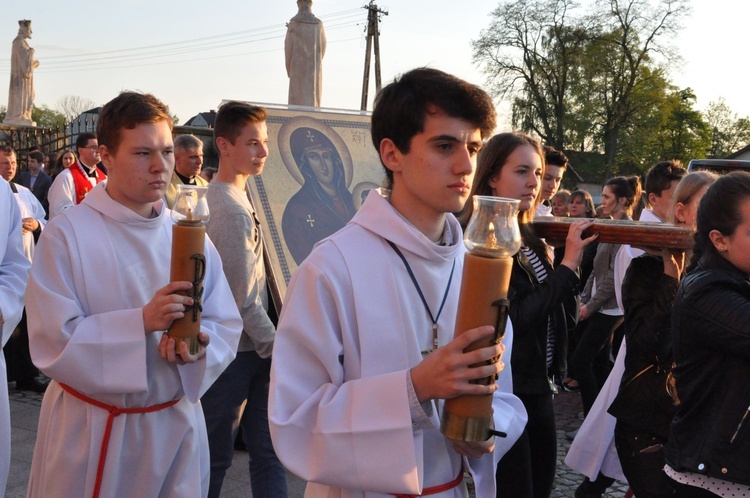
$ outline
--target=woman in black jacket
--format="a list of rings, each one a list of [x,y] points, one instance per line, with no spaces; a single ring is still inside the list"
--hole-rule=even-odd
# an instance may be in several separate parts
[[[533,231],[530,223],[536,208],[544,167],[544,157],[539,142],[523,134],[503,133],[491,138],[480,153],[472,191],[472,195],[492,195],[520,200],[519,222],[523,244],[521,251],[514,257],[509,293],[510,304],[509,315],[515,331],[511,362],[514,392],[525,405],[529,417],[526,429],[519,440],[501,460],[497,470],[498,497],[549,498],[554,480],[556,460],[556,435],[552,399],[554,387],[548,373],[554,371],[563,378],[566,372],[567,332],[576,322],[577,296],[580,283],[577,273],[583,249],[596,235],[582,240],[581,233],[593,222],[589,218],[573,222],[567,237],[565,255],[559,267],[552,269],[550,249]],[[467,222],[473,208],[468,202],[461,219]]]
[[[750,491],[750,384],[750,231],[750,173],[734,172],[719,178],[707,191],[698,208],[696,242],[693,266],[680,284],[674,304],[672,318],[673,351],[675,366],[676,391],[680,401],[672,422],[670,436],[665,450],[667,465],[665,469],[678,496],[687,498],[713,496],[747,496]]]
[[[615,444],[623,472],[636,497],[641,498],[672,497],[673,493],[663,469],[665,463],[663,447],[668,438],[669,428],[675,409],[673,398],[668,391],[668,374],[672,366],[671,316],[673,303],[684,264],[684,253],[666,251],[647,253],[632,260],[624,277],[622,288],[625,334],[627,345],[621,388],[609,411],[617,420],[615,431]],[[681,180],[673,195],[667,221],[676,225],[694,227],[698,203],[708,188],[718,177],[710,172],[701,171],[689,174]]]

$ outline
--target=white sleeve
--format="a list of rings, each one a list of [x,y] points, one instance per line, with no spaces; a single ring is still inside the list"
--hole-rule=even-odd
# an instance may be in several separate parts
[[[406,369],[370,377],[345,380],[342,362],[345,350],[353,355],[357,346],[343,342],[341,329],[349,326],[347,290],[332,284],[325,272],[308,263],[298,269],[288,288],[274,344],[269,401],[269,424],[273,441],[278,457],[288,469],[305,480],[344,488],[385,492],[416,492],[419,488],[419,472],[421,453],[418,462],[405,379]]]
[[[80,296],[86,289],[84,271],[91,271],[91,267],[83,268],[78,259],[70,257],[80,252],[71,228],[62,229],[62,225],[71,223],[65,216],[50,223],[37,245],[29,283],[27,310],[31,357],[35,364],[50,377],[89,394],[103,393],[114,394],[144,392],[148,387],[147,354],[153,354],[154,344],[161,336],[157,333],[146,335],[142,307],[120,308],[119,294],[113,294],[110,308],[87,314]],[[241,323],[235,307],[225,305],[233,301],[214,248],[210,244],[204,292],[201,331],[209,334],[210,340],[205,359],[177,367],[185,395],[193,402],[197,401],[233,358],[241,330]],[[100,278],[117,277],[101,268]]]
[[[0,346],[4,346],[21,318],[30,262],[26,257],[23,251],[21,217],[20,210],[7,183],[3,179],[0,194],[0,206],[5,206],[0,212],[5,212],[4,219],[0,221],[0,273],[0,323],[2,327],[2,337]]]
[[[50,187],[48,194],[49,208],[50,212],[49,217],[51,219],[65,210],[75,206],[75,187],[72,175],[68,170],[63,170],[55,179]]]
[[[49,377],[88,393],[132,393],[145,391],[148,385],[146,363],[147,341],[141,308],[119,309],[114,304],[110,311],[87,315],[78,293],[83,289],[84,270],[70,254],[80,254],[74,237],[66,237],[59,222],[70,223],[67,219],[58,219],[49,225],[37,244],[28,285],[27,312],[30,351],[33,363]],[[114,278],[111,272],[103,271],[101,278]]]

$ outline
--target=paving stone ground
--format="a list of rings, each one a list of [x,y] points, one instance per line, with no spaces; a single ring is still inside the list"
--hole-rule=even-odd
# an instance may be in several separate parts
[[[42,395],[33,393],[15,390],[14,383],[8,384],[10,401],[12,434],[11,435],[11,468],[5,498],[24,498],[35,441]],[[558,431],[558,457],[557,476],[551,498],[570,498],[574,496],[574,491],[583,478],[564,464],[564,459],[570,445],[565,433],[576,430],[582,422],[580,396],[576,393],[562,393],[555,400],[555,407]],[[252,497],[248,473],[248,455],[243,452],[236,452],[232,466],[227,473],[222,492],[222,498],[245,498]],[[305,482],[288,472],[289,498],[303,498]],[[615,484],[604,497],[609,498],[620,498],[624,496],[628,486],[620,482]]]

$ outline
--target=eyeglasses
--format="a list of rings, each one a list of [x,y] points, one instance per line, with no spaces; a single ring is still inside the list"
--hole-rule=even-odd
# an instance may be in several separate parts
[[[99,152],[99,146],[86,146],[88,147],[83,147],[90,150],[93,152]]]

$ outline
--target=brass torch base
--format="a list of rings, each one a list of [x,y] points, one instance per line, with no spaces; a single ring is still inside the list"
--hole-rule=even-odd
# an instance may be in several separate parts
[[[441,432],[447,437],[454,440],[475,442],[488,440],[490,437],[491,417],[486,418],[468,417],[454,414],[443,410],[441,417]]]
[[[192,355],[198,354],[199,349],[199,345],[198,336],[194,337],[186,338],[169,336],[175,340],[175,351],[179,352],[181,342],[185,342],[188,348],[188,352]]]

